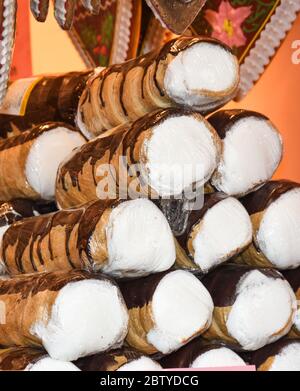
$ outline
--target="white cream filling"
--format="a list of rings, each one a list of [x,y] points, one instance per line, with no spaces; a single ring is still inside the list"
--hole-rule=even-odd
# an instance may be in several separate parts
[[[226,323],[229,334],[238,341],[245,350],[256,350],[269,343],[274,342],[289,332],[293,319],[297,304],[295,295],[287,281],[268,277],[258,270],[254,270],[247,273],[240,281],[237,288],[237,297],[229,313],[228,318]]]
[[[55,360],[49,357],[43,357],[43,358],[39,360],[35,363],[33,364],[29,364],[25,369],[25,371],[80,371],[80,369],[70,362]]]
[[[150,138],[143,143],[143,153],[147,160],[146,168],[149,185],[158,192],[160,196],[178,195],[194,183],[204,184],[210,177],[215,169],[218,162],[218,152],[211,132],[206,121],[197,119],[192,116],[183,115],[178,117],[171,117],[155,127]]]
[[[117,371],[161,371],[162,369],[161,365],[157,362],[148,357],[144,356],[143,356],[139,358],[121,366]]]
[[[242,358],[238,356],[235,352],[225,347],[219,347],[221,348],[212,349],[200,355],[194,360],[190,366],[192,368],[205,368],[220,367],[218,368],[226,367],[230,367],[245,366],[246,364]]]
[[[234,198],[230,197],[219,202],[208,210],[204,216],[200,224],[199,230],[193,241],[194,255],[194,262],[200,267],[203,272],[207,272],[213,267],[227,260],[241,249],[251,242],[252,236],[252,226],[250,218],[247,212],[240,202]]]
[[[300,266],[300,187],[287,192],[282,195],[267,208],[263,216],[257,235],[257,240],[259,247],[271,263],[277,268],[282,269],[295,268]]]
[[[270,179],[280,162],[282,155],[282,140],[280,135],[272,125],[266,120],[250,116],[249,117],[238,120],[226,134],[223,144],[223,154],[217,170],[212,180],[213,185],[219,190],[231,195],[238,195],[243,194]]]
[[[296,342],[290,344],[283,348],[279,354],[275,356],[275,358],[269,370],[270,371],[300,371],[300,342]]]
[[[73,361],[81,357],[104,351],[119,345],[123,342],[127,332],[128,316],[127,310],[117,287],[107,281],[95,280],[92,279],[69,283],[61,289],[52,307],[50,318],[47,317],[46,309],[41,309],[41,317],[39,321],[32,325],[31,333],[41,339],[43,345],[52,359],[64,361]]]
[[[213,309],[213,302],[209,293],[200,281],[192,274],[186,271],[178,270],[169,273],[160,281],[154,293],[152,300],[152,312],[154,328],[149,331],[147,335],[147,340],[161,352],[165,354],[169,353],[181,347],[201,331],[209,326],[211,322]]]
[[[174,240],[171,230],[165,217],[159,209],[150,201],[146,199],[137,199],[135,200],[125,201],[112,210],[109,219],[106,231],[108,254],[108,261],[102,268],[103,272],[117,276],[142,276],[151,273],[163,271],[169,269],[175,261],[176,256]]]
[[[41,134],[34,142],[29,152],[26,163],[25,174],[29,184],[41,197],[42,199],[49,200],[53,200],[55,193],[55,184],[57,172],[59,165],[68,155],[73,149],[84,144],[85,140],[81,134],[79,133],[63,127],[58,127]]]
[[[167,94],[177,103],[193,107],[202,105],[212,101],[216,101],[221,98],[211,97],[207,97],[202,91],[204,90],[212,92],[220,93],[233,88],[238,78],[238,68],[235,57],[221,46],[215,44],[204,42],[200,42],[179,53],[167,67],[164,80],[164,84]]]

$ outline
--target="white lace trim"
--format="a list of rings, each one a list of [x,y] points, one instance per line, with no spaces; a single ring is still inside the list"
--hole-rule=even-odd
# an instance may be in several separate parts
[[[241,100],[253,86],[263,72],[265,67],[268,65],[275,52],[291,27],[296,18],[297,14],[300,10],[300,0],[282,0],[263,31],[261,33],[259,38],[256,42],[254,47],[251,49],[249,54],[240,68],[241,79],[239,88],[239,92],[235,100]]]
[[[126,60],[130,42],[132,11],[133,5],[131,0],[119,0],[118,3],[117,16],[116,20],[115,27],[114,37],[112,50],[110,58],[110,63],[114,64],[123,62]]]

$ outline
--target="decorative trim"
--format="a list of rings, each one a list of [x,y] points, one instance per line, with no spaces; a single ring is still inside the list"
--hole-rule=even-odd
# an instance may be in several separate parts
[[[122,62],[126,60],[130,42],[131,30],[132,11],[133,7],[132,0],[119,0],[117,7],[117,14],[114,34],[113,45],[110,57],[110,63],[114,64]]]
[[[254,47],[250,51],[244,62],[240,67],[241,80],[240,82],[238,96],[234,99],[238,101],[242,99],[253,86],[263,72],[265,68],[269,63],[275,52],[290,29],[297,16],[297,14],[300,10],[300,0],[282,0],[275,12],[257,40]]]
[[[0,104],[2,103],[4,98],[6,94],[10,71],[15,36],[16,18],[16,11],[17,5],[16,0],[4,0],[2,7],[2,14],[0,17],[2,24],[0,27],[1,32],[0,45]]]

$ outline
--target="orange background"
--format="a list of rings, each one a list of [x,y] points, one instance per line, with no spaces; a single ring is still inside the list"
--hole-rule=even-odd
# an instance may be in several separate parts
[[[300,14],[274,58],[256,85],[240,103],[231,102],[228,107],[240,107],[262,112],[270,118],[282,133],[284,141],[284,156],[281,166],[276,174],[276,178],[288,178],[300,182],[300,107],[300,63],[297,65],[292,63],[292,55],[295,50],[291,48],[293,42],[300,39]],[[30,15],[30,32],[32,73],[37,74],[53,72],[61,72],[85,69],[84,64],[71,42],[67,34],[58,27],[53,16],[52,6],[46,23],[38,23]],[[29,0],[22,0],[23,6],[27,3],[29,8]],[[30,61],[30,59],[23,58],[23,61]]]

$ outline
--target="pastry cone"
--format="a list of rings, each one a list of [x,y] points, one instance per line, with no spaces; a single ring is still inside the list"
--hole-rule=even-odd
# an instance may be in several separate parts
[[[166,219],[160,210],[147,198],[123,202],[111,201],[105,202],[99,201],[78,209],[65,210],[46,215],[29,218],[13,224],[7,229],[2,238],[1,254],[2,264],[11,275],[45,271],[80,269],[86,269],[94,271],[101,271],[116,276],[140,276],[169,269],[175,261],[175,249],[174,240],[169,226]]]
[[[127,332],[128,314],[122,297],[116,285],[106,277],[99,274],[95,275],[79,271],[43,273],[18,277],[11,279],[0,280],[1,323],[0,328],[0,345],[7,347],[13,346],[34,347],[43,346],[53,359],[65,361],[71,361],[83,356],[107,350],[121,345]]]
[[[95,15],[97,15],[100,13],[101,1],[102,0],[81,0],[82,3],[85,8],[91,13]]]
[[[296,338],[300,338],[300,267],[296,268],[298,269],[288,270],[284,271],[283,274],[286,279],[290,284],[295,293],[297,300],[298,307],[297,310],[293,326],[289,334],[289,337]]]
[[[253,244],[246,249],[236,260],[236,262],[265,267],[274,267],[281,270],[296,268],[300,266],[300,243],[299,239],[300,231],[300,185],[296,183],[284,180],[278,181],[271,181],[267,183],[257,191],[248,195],[241,200],[250,215],[253,225],[254,235]]]
[[[0,142],[0,200],[7,201],[17,198],[26,198],[34,200],[54,200],[55,179],[58,167],[62,160],[76,147],[85,143],[84,137],[76,130],[61,123],[47,123],[14,137]]]
[[[221,193],[216,193],[205,194],[203,209],[192,211],[188,218],[186,231],[182,235],[177,237],[177,241],[187,254],[190,259],[177,259],[177,265],[181,267],[195,269],[206,273],[213,268],[229,259],[240,252],[252,242],[252,228],[251,221],[248,214],[242,204],[234,198]]]
[[[218,368],[242,366],[246,365],[242,358],[227,346],[223,344],[210,344],[206,343],[200,338],[196,338],[177,351],[169,355],[164,357],[160,360],[160,364],[166,369],[177,368],[209,368],[218,367]]]
[[[44,351],[39,349],[27,347],[11,347],[13,348],[0,349],[0,371],[81,371],[74,364],[70,362],[57,360],[53,359],[47,355]]]
[[[75,9],[76,4],[76,0],[54,0],[54,15],[56,20],[61,28],[65,30],[69,30],[72,26]]]
[[[40,22],[45,22],[46,19],[48,14],[49,4],[49,0],[30,0],[30,5],[31,11],[36,20]]]
[[[292,326],[297,306],[296,297],[291,287],[278,271],[271,269],[258,269],[248,266],[224,265],[204,276],[202,282],[211,294],[215,306],[212,323],[207,332],[203,334],[204,338],[211,340],[217,340],[230,344],[238,349],[248,350],[252,351],[260,348],[265,345],[276,341],[288,333]]]
[[[254,352],[250,356],[250,363],[256,366],[257,371],[300,371],[300,340],[285,339],[285,338],[266,346]]]
[[[163,26],[166,27],[173,32],[177,34],[182,34],[192,23],[202,8],[206,1],[207,0],[145,0],[149,6],[153,11],[155,16],[159,19]]]
[[[95,76],[90,78],[80,99],[77,118],[77,123],[82,132],[91,138],[106,130],[131,120],[135,120],[156,108],[163,108],[172,106],[181,105],[196,109],[203,113],[209,112],[225,104],[235,95],[239,80],[239,73],[237,60],[228,47],[214,39],[202,37],[180,37],[166,43],[163,48],[145,55],[121,64],[111,66],[101,71]]]
[[[271,179],[281,160],[283,150],[282,143],[282,139],[278,131],[268,118],[259,113],[245,110],[222,110],[210,116],[208,120],[216,130],[223,142],[223,149],[221,158],[219,165],[212,178],[211,182],[215,188],[230,195],[241,196],[246,194],[258,188],[267,181]]]
[[[122,198],[135,198],[143,194],[151,198],[179,196],[186,191],[192,191],[194,184],[203,185],[209,179],[217,165],[220,151],[220,141],[214,130],[200,114],[186,110],[172,108],[153,112],[134,122],[116,128],[89,142],[80,148],[61,164],[57,177],[56,192],[56,200],[61,209],[80,205],[89,201],[97,199],[116,198],[120,192]]]
[[[184,345],[203,332],[210,326],[213,308],[213,303],[209,294],[200,281],[192,274],[186,271],[179,270],[152,275],[141,279],[120,282],[119,285],[129,310],[129,330],[126,339],[127,344],[136,349],[146,354],[168,354]]]
[[[39,77],[20,79],[12,82],[9,87],[3,103],[0,109],[0,137],[5,138],[17,135],[22,132],[47,121],[59,121],[74,125],[74,121],[79,99],[89,75],[94,73],[90,71],[84,71],[80,72],[74,72],[58,75],[48,75]]]
[[[122,348],[103,353],[81,358],[74,363],[75,365],[83,371],[157,371],[162,369],[159,363],[137,351],[129,348]]]

